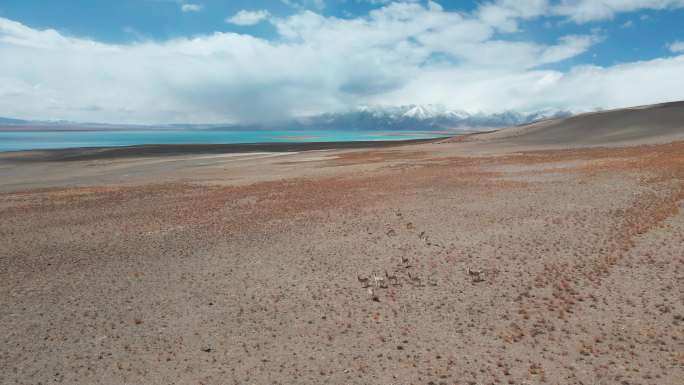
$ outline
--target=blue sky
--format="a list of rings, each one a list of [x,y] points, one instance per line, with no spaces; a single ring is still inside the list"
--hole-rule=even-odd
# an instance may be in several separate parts
[[[248,122],[286,118],[354,108],[362,105],[441,104],[471,112],[557,108],[581,110],[684,99],[684,0],[551,0],[431,1],[335,0],[189,0],[74,0],[66,1],[2,0],[0,7],[0,64],[0,115],[25,118],[137,123],[196,122]]]

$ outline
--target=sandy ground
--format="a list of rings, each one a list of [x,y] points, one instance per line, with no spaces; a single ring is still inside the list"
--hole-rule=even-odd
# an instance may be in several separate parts
[[[281,154],[201,155],[0,164],[0,383],[11,384],[682,384],[684,369],[684,142],[626,147],[546,151],[455,141],[370,150],[338,150]]]

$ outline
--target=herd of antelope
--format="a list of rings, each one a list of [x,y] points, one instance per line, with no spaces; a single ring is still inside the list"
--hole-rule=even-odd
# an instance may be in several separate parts
[[[397,268],[390,274],[386,269],[383,276],[374,271],[369,276],[363,276],[357,273],[357,279],[363,288],[367,289],[370,298],[374,301],[379,301],[379,297],[375,291],[379,289],[386,289],[391,286],[402,286],[402,279],[414,287],[423,287],[427,285],[432,286],[437,286],[437,281],[433,275],[424,280],[418,275],[414,274],[409,270],[412,266],[408,257],[401,256],[399,266],[401,269]],[[469,267],[466,270],[467,275],[470,277],[473,283],[485,282],[485,273],[481,270],[476,270]],[[406,275],[402,275],[402,271],[406,271]]]

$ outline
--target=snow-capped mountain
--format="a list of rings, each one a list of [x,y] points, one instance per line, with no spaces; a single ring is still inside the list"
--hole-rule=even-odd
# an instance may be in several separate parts
[[[511,111],[493,114],[480,113],[472,114],[460,110],[450,109],[440,105],[408,105],[404,106],[377,107],[363,106],[344,112],[323,114],[309,117],[268,123],[236,124],[178,124],[149,126],[70,122],[64,121],[30,121],[6,118],[0,118],[0,129],[52,129],[71,130],[102,129],[109,130],[143,128],[150,129],[203,129],[226,130],[265,129],[287,130],[292,129],[378,130],[388,131],[397,130],[485,130],[523,124],[545,119],[570,116],[571,112],[558,110],[545,110],[529,113],[521,113]]]
[[[442,106],[432,105],[416,105],[414,106],[407,106],[408,110],[402,114],[402,117],[407,118],[411,118],[419,120],[426,120],[440,117],[444,117],[452,119],[465,119],[469,116],[465,111],[449,110]]]
[[[510,111],[501,113],[489,114],[484,113],[470,114],[464,111],[451,109],[438,105],[408,105],[392,107],[375,107],[363,106],[350,111],[338,113],[330,113],[297,120],[293,123],[298,128],[380,130],[423,130],[468,129],[472,130],[496,128],[523,124],[545,119],[569,116],[571,112],[556,110],[546,110],[529,113],[522,113]]]

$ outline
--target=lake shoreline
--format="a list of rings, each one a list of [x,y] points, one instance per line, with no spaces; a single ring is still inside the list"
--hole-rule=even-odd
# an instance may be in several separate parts
[[[437,138],[396,140],[362,141],[314,142],[285,142],[263,143],[215,144],[167,144],[97,147],[81,147],[57,149],[44,149],[9,151],[0,152],[0,160],[10,162],[51,162],[62,161],[107,160],[126,158],[175,156],[182,155],[221,154],[263,152],[293,152],[350,149],[365,149],[389,147],[432,142],[445,139],[443,136]]]

